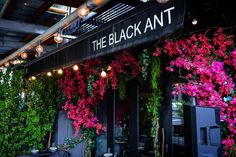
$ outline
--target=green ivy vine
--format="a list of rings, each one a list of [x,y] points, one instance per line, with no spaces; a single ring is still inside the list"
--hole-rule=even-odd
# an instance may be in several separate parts
[[[159,126],[159,113],[160,105],[162,98],[160,88],[158,82],[159,84],[160,72],[160,60],[155,58],[152,59],[151,70],[151,94],[148,99],[147,106],[147,110],[151,117],[152,125],[151,131],[151,135],[153,139],[155,155],[155,157],[160,157],[159,146],[158,140],[159,136],[158,134]]]
[[[36,146],[36,148],[41,150],[46,148],[46,143],[48,138],[48,134],[53,131],[53,125],[56,117],[57,105],[59,104],[61,96],[57,87],[55,79],[43,77],[38,78],[31,82],[25,81],[25,75],[23,69],[13,69],[9,68],[4,71],[0,73],[0,94],[1,92],[0,101],[0,110],[1,114],[0,119],[0,143],[1,157],[14,157],[20,154],[24,154],[29,153],[33,146]]]

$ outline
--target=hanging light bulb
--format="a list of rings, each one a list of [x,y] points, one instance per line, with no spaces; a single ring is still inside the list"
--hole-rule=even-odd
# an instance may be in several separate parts
[[[60,43],[64,42],[63,41],[63,38],[61,33],[55,33],[54,36],[54,41],[59,44]]]
[[[107,69],[107,71],[111,71],[112,67],[110,66],[108,66]]]
[[[47,76],[50,77],[52,76],[52,73],[51,72],[47,72]]]
[[[29,55],[25,52],[24,52],[20,54],[20,56],[22,59],[26,59],[28,56]]]
[[[56,72],[60,75],[64,74],[63,73],[63,70],[61,69],[60,69]]]
[[[101,78],[102,76],[103,78],[107,76],[107,73],[103,70],[102,70],[101,74]]]
[[[9,67],[10,66],[10,62],[6,62],[4,65],[6,66],[4,67]]]
[[[79,8],[77,12],[77,15],[81,18],[85,18],[87,15],[88,17],[88,15],[90,12],[90,10],[88,6],[84,6],[80,8]]]
[[[192,21],[192,25],[197,25],[198,21],[194,18]]]
[[[21,64],[23,62],[18,59],[17,59],[13,61],[12,62],[13,65]]]
[[[37,51],[39,56],[43,53],[44,49],[42,45],[41,46],[41,41],[39,41],[39,43],[37,47],[36,46],[36,51]]]
[[[36,80],[36,77],[34,76],[31,77],[32,80]]]
[[[74,71],[78,71],[79,69],[78,65],[74,65],[73,68]]]
[[[169,2],[169,0],[157,0],[157,2],[163,4]]]

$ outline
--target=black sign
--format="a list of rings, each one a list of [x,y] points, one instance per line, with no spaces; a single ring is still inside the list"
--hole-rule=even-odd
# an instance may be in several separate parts
[[[31,63],[27,65],[29,73],[40,72],[54,68],[63,66],[83,61],[83,60],[93,58],[118,51],[141,44],[156,40],[165,35],[169,34],[183,26],[184,18],[185,0],[174,0],[165,4],[161,4],[155,1],[153,1],[133,10],[125,16],[116,19],[111,22],[104,25],[88,33],[83,35],[78,39],[68,46],[65,47],[46,55]],[[37,67],[41,67],[40,69]]]

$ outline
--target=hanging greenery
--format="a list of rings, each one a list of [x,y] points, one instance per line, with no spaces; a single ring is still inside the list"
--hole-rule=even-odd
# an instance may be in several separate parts
[[[120,80],[118,89],[119,91],[119,97],[122,101],[123,100],[127,97],[126,93],[127,95],[126,90],[126,81],[122,79],[123,80]]]
[[[162,98],[160,88],[158,84],[159,83],[160,73],[160,60],[155,58],[152,59],[151,70],[151,94],[148,99],[147,104],[147,110],[150,115],[152,124],[151,133],[153,140],[154,147],[155,157],[160,157],[159,146],[159,140],[158,142],[159,134],[158,135],[159,127],[159,113],[160,105]]]
[[[142,53],[140,53],[139,58],[139,63],[141,67],[141,71],[143,79],[146,80],[147,78],[149,63],[150,65],[151,59],[150,54],[147,49],[144,49]]]
[[[3,76],[0,84],[0,93],[2,93],[0,100],[0,114],[1,112],[0,121],[0,148],[2,157],[14,157],[19,154],[24,154],[29,153],[34,144],[36,148],[41,150],[46,148],[46,142],[48,138],[48,134],[52,131],[56,113],[58,101],[58,98],[63,97],[58,95],[58,90],[54,80],[45,78],[39,78],[34,81],[25,83],[24,78],[24,71],[19,69],[13,69],[9,68],[5,71],[0,74]]]
[[[22,135],[23,136],[30,141],[25,140],[25,143],[30,150],[35,145],[37,149],[41,150],[46,147],[45,146],[47,142],[49,134],[49,133],[53,131],[53,127],[56,117],[57,110],[57,106],[61,101],[62,96],[58,87],[56,83],[56,79],[43,76],[42,77],[38,77],[36,80],[27,82],[27,91],[26,96],[27,94],[26,106],[23,113],[22,112],[25,122],[26,125]]]

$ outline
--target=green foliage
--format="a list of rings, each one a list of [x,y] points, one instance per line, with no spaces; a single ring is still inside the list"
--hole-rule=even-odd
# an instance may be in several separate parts
[[[149,54],[147,49],[145,49],[144,48],[143,53],[142,52],[139,56],[139,63],[141,66],[141,71],[143,79],[145,80],[147,79],[148,69],[149,65],[151,61],[150,56],[150,54]]]
[[[153,91],[158,90],[159,86],[158,88],[158,84],[159,80],[158,80],[160,76],[160,59],[158,58],[152,58],[151,73],[151,87]]]
[[[21,144],[22,139],[21,134],[24,127],[24,124],[22,123],[20,105],[21,105],[23,101],[20,94],[22,93],[23,89],[24,82],[23,78],[25,73],[21,70],[16,70],[12,71],[9,67],[5,72],[5,73],[0,74],[2,75],[1,87],[0,92],[1,90],[0,111],[1,115],[0,118],[0,143],[1,156],[4,157],[14,157],[19,151],[22,147],[22,142]]]
[[[90,75],[89,78],[87,88],[88,93],[92,96],[93,96],[93,92],[92,94],[93,88],[93,82],[95,82],[95,76],[94,75]]]
[[[154,145],[155,157],[159,157],[160,156],[159,149],[158,137],[159,123],[159,113],[160,105],[162,98],[160,88],[158,84],[160,75],[160,60],[158,59],[154,59],[153,57],[151,67],[151,88],[152,92],[147,102],[147,110],[150,115],[152,123],[151,134],[151,135],[153,139]]]
[[[119,89],[118,87],[119,91],[119,98],[122,100],[124,100],[126,97],[127,96],[126,91],[126,81],[122,79],[121,79],[119,83]]]
[[[56,117],[57,107],[57,106],[60,102],[60,98],[61,96],[59,92],[60,91],[57,87],[55,79],[46,77],[40,77],[33,81],[27,83],[27,98],[25,111],[23,115],[26,125],[22,136],[26,137],[25,143],[30,150],[34,145],[39,149],[43,149],[43,146],[45,146],[46,140],[49,133],[52,132],[54,122]]]
[[[29,153],[34,144],[38,149],[43,149],[45,145],[48,135],[52,130],[56,114],[57,108],[57,104],[59,104],[59,99],[61,96],[59,95],[56,83],[54,79],[44,78],[43,77],[31,82],[25,82],[24,79],[25,78],[23,70],[12,70],[8,68],[5,73],[1,73],[2,79],[0,86],[0,91],[1,95],[0,100],[0,114],[1,112],[0,121],[0,147],[1,157],[14,157],[19,154]],[[23,92],[25,93],[26,97],[22,97]]]

